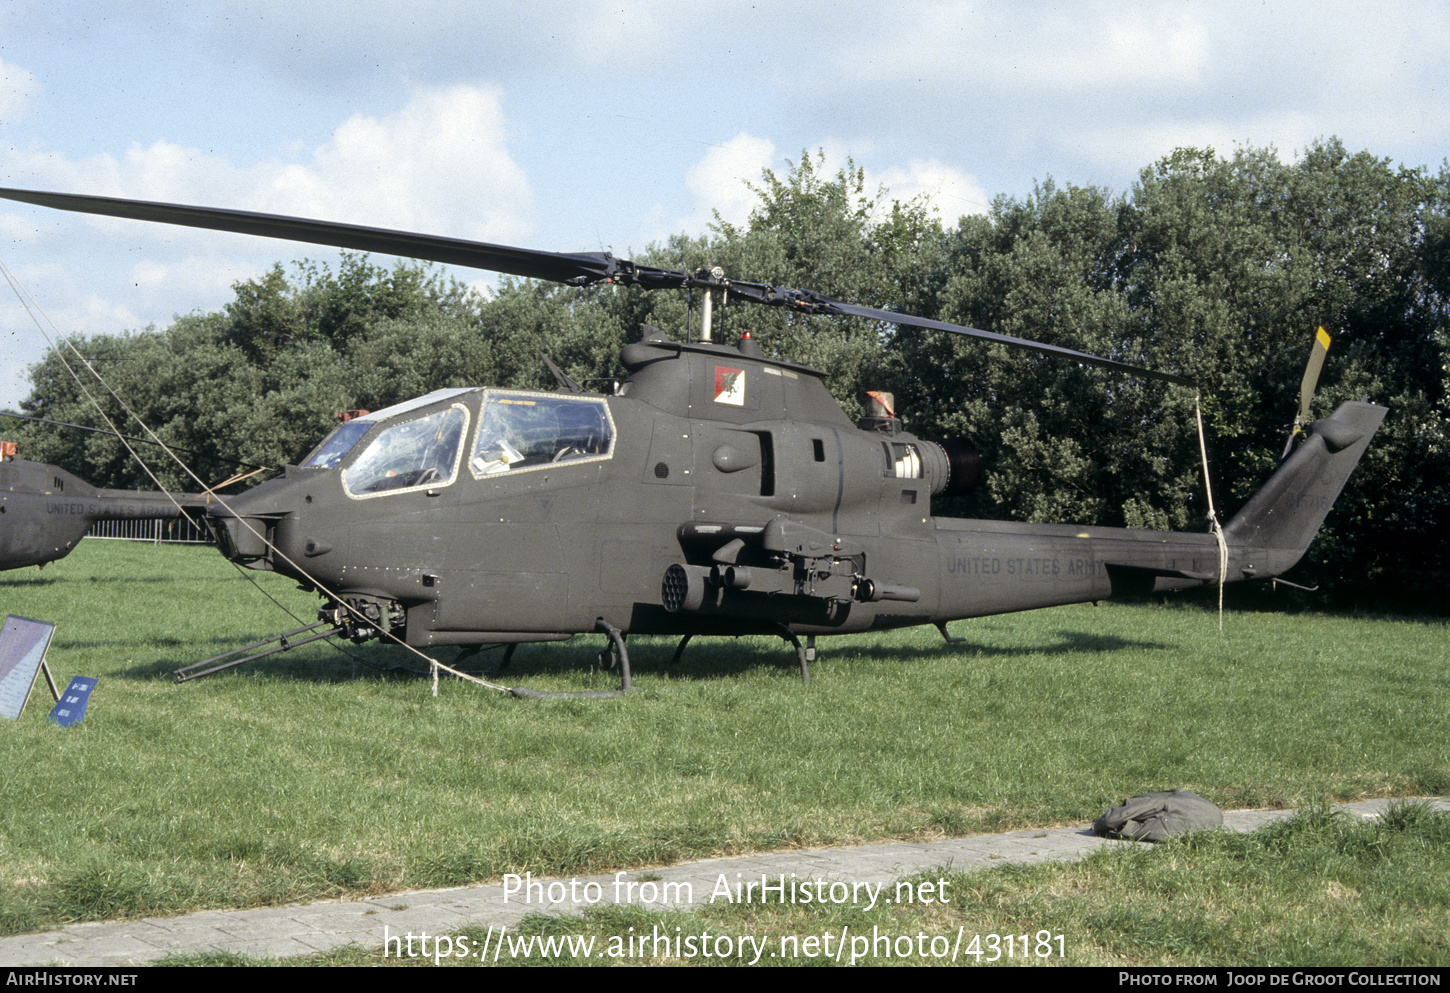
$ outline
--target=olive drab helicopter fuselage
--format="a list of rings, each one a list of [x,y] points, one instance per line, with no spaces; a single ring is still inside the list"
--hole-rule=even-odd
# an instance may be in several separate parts
[[[301,466],[228,502],[235,517],[217,510],[228,557],[338,590],[357,611],[417,647],[543,640],[596,629],[600,621],[629,633],[772,634],[784,623],[800,634],[841,633],[935,621],[939,614],[938,549],[928,498],[952,485],[948,449],[958,454],[958,473],[976,468],[968,449],[918,441],[887,416],[878,430],[862,430],[845,417],[815,370],[729,347],[673,342],[656,337],[625,347],[626,378],[614,396],[494,389],[446,390],[345,423]]]
[[[1275,473],[1218,535],[945,518],[931,515],[931,496],[968,492],[978,476],[977,452],[963,440],[930,441],[905,432],[887,397],[874,395],[868,416],[853,423],[830,394],[821,371],[764,356],[747,334],[736,347],[709,341],[708,317],[701,341],[677,341],[652,328],[620,353],[626,375],[610,394],[585,392],[561,372],[558,392],[468,387],[443,390],[343,422],[299,465],[237,496],[181,501],[209,515],[224,555],[245,566],[287,575],[324,597],[320,618],[335,632],[360,640],[380,635],[419,648],[565,640],[576,633],[606,631],[622,655],[624,634],[775,635],[797,639],[934,623],[999,613],[1279,575],[1300,559],[1386,412],[1371,403],[1347,403],[1307,427]],[[0,195],[54,206],[398,253],[567,282],[617,281],[660,286],[689,285],[810,312],[845,313],[969,334],[1121,369],[1120,363],[950,325],[843,304],[815,294],[638,267],[607,256],[565,256],[266,215],[20,191]],[[159,496],[97,491],[59,469],[13,460],[0,465],[0,569],[44,562],[63,556],[93,518],[158,512]],[[69,484],[73,500],[57,499],[50,482]]]

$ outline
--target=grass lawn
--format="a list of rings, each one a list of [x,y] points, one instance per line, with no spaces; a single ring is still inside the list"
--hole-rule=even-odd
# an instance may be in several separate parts
[[[948,647],[932,628],[825,641],[809,687],[801,686],[791,651],[777,639],[695,641],[672,669],[673,641],[630,640],[637,692],[618,700],[525,702],[451,680],[433,697],[429,680],[363,667],[321,643],[180,687],[169,676],[174,668],[298,625],[212,550],[93,541],[48,568],[0,574],[0,609],[58,623],[48,662],[61,683],[76,674],[100,677],[85,722],[66,731],[45,722],[50,700],[39,687],[22,719],[0,727],[0,934],[75,921],[467,883],[522,871],[568,875],[749,850],[962,833],[1090,820],[1130,794],[1186,786],[1224,807],[1281,806],[1376,796],[1450,793],[1450,678],[1445,621],[1231,611],[1220,636],[1212,611],[1196,602],[1068,607],[953,624],[969,641]],[[602,636],[520,649],[504,681],[546,690],[614,688],[618,678],[594,664]],[[305,622],[318,602],[273,576],[252,577]],[[349,648],[378,665],[408,662],[393,649]],[[1129,880],[1140,871],[1127,862],[1107,874]]]
[[[909,882],[929,882],[948,898],[930,905],[860,901],[836,905],[704,903],[688,912],[602,905],[577,916],[530,914],[505,936],[481,926],[392,950],[352,946],[313,956],[268,961],[228,952],[170,957],[167,965],[366,965],[419,966],[663,964],[724,965],[817,964],[1130,967],[1236,967],[1443,968],[1450,964],[1450,815],[1409,802],[1371,823],[1316,807],[1248,835],[1203,832],[1159,846],[1124,844],[1102,848],[1078,863],[1011,864],[972,873],[933,869]]]

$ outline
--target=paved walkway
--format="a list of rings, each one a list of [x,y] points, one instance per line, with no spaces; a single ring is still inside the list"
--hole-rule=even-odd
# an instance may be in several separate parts
[[[0,965],[131,966],[153,962],[167,955],[227,951],[256,956],[284,957],[306,955],[352,944],[381,949],[385,935],[449,934],[470,926],[514,926],[528,912],[566,913],[581,910],[590,903],[634,902],[651,909],[706,903],[718,885],[768,878],[825,879],[858,885],[853,903],[869,903],[871,889],[919,872],[949,866],[955,870],[983,868],[1002,863],[1076,859],[1113,842],[1095,836],[1085,826],[971,836],[924,843],[897,842],[856,847],[783,851],[705,860],[599,876],[530,879],[507,895],[503,882],[462,888],[402,892],[378,898],[241,910],[200,912],[177,917],[72,925],[58,930],[0,939]],[[1246,833],[1293,814],[1287,809],[1225,812],[1225,829]],[[1375,800],[1336,807],[1368,819],[1379,815],[1393,800]],[[1437,810],[1450,810],[1450,798],[1426,800]],[[877,895],[889,900],[895,891],[886,889]]]

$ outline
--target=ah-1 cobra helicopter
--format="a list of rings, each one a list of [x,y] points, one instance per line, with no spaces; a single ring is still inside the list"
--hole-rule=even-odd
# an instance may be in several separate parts
[[[1352,401],[1299,431],[1303,440],[1218,535],[933,517],[929,497],[969,491],[979,473],[976,451],[964,440],[927,441],[904,431],[888,397],[875,396],[868,416],[853,424],[829,393],[819,370],[764,356],[747,333],[735,347],[711,340],[712,294],[814,314],[847,315],[983,338],[1075,361],[1186,384],[1183,378],[1044,344],[833,300],[818,293],[726,279],[718,268],[686,273],[639,265],[610,255],[553,253],[336,223],[236,211],[64,194],[0,190],[4,198],[56,208],[244,233],[431,260],[576,285],[602,283],[704,290],[699,339],[678,342],[653,329],[620,352],[627,374],[612,396],[586,392],[557,369],[558,392],[487,388],[445,389],[343,422],[298,467],[226,501],[95,490],[59,468],[12,460],[0,466],[0,570],[63,557],[95,518],[158,515],[204,506],[226,557],[249,568],[283,573],[323,596],[316,637],[392,638],[412,647],[514,645],[600,631],[609,635],[628,689],[628,634],[695,635],[777,634],[793,642],[805,677],[817,637],[933,623],[948,638],[946,622],[978,616],[1280,575],[1299,561],[1382,420],[1386,408]],[[1309,376],[1299,416],[1308,418]]]

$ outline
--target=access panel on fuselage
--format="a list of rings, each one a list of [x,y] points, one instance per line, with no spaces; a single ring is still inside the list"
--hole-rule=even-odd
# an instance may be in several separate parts
[[[570,623],[569,597],[577,576],[588,582],[592,560],[589,547],[575,540],[580,526],[592,526],[599,514],[594,490],[609,462],[574,465],[559,465],[525,473],[463,480],[460,486],[473,488],[472,498],[454,509],[437,528],[443,544],[444,569],[438,582],[436,630],[556,631]]]

